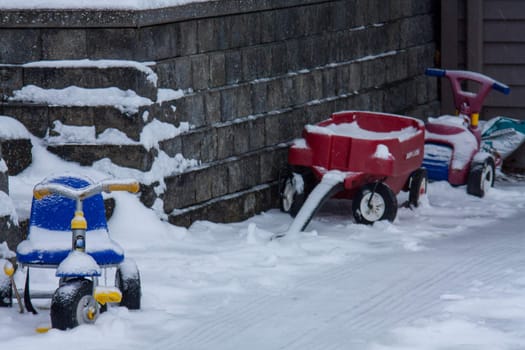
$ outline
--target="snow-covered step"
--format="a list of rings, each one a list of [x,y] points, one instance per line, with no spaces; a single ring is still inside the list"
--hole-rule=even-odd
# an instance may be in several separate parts
[[[72,86],[94,89],[115,87],[125,91],[130,90],[134,91],[138,95],[155,101],[157,94],[157,76],[153,69],[154,63],[144,63],[132,61],[114,60],[86,60],[44,61],[32,62],[20,66],[23,72],[22,82],[22,86],[34,85],[46,89],[61,89]]]

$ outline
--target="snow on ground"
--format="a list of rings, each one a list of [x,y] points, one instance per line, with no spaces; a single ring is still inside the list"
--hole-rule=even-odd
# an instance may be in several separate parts
[[[72,2],[68,0],[26,0],[22,2],[15,0],[2,0],[0,3],[0,9],[102,9],[125,10],[129,9],[140,10],[152,9],[183,5],[193,3],[207,1],[219,1],[217,0],[121,0],[117,1],[103,0],[79,0]]]
[[[430,184],[428,200],[415,210],[401,208],[394,223],[382,222],[369,226],[355,224],[350,217],[350,201],[330,201],[302,233],[290,234],[279,240],[268,240],[274,233],[286,231],[292,220],[275,209],[239,223],[223,224],[199,221],[187,229],[161,222],[153,211],[143,207],[135,194],[113,193],[118,204],[109,224],[113,237],[137,263],[140,269],[143,289],[142,310],[131,312],[124,308],[112,307],[98,319],[96,325],[84,325],[69,331],[52,330],[45,334],[35,334],[35,327],[49,324],[49,301],[35,300],[40,311],[38,315],[19,314],[17,307],[0,309],[0,343],[2,348],[54,350],[58,348],[111,349],[124,346],[129,349],[352,349],[360,350],[517,349],[525,349],[525,239],[522,215],[525,209],[525,183],[500,179],[484,199],[466,195],[465,186],[454,188],[443,182]],[[104,167],[90,168],[64,162],[38,146],[33,148],[34,164],[17,177],[10,177],[10,192],[20,217],[27,216],[33,186],[51,173],[74,172],[100,180],[109,176]],[[33,285],[40,289],[55,289],[57,284],[50,269],[32,274]],[[23,285],[24,273],[18,270],[16,280],[19,287]],[[408,195],[401,193],[398,199],[402,203]]]

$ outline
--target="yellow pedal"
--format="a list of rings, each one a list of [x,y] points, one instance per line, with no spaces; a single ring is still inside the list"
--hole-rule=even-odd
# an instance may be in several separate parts
[[[14,268],[13,264],[9,261],[6,261],[3,268],[4,272],[7,276],[12,277],[14,273]]]
[[[36,332],[41,334],[46,333],[51,329],[51,327],[45,326],[40,326],[35,329]]]
[[[122,298],[122,294],[119,289],[110,287],[98,287],[95,289],[94,296],[95,300],[101,304],[104,305],[109,302],[110,303],[117,303],[121,302]]]

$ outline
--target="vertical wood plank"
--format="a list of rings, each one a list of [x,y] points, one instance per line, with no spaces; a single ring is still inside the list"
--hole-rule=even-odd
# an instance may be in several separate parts
[[[473,71],[482,72],[483,68],[483,0],[467,0],[467,16],[466,20],[467,26],[467,53],[466,57],[467,61],[467,69]]]
[[[457,69],[458,65],[458,4],[457,0],[441,0],[441,67],[445,69]],[[454,110],[452,93],[449,84],[442,80],[441,85],[441,113],[450,113]]]

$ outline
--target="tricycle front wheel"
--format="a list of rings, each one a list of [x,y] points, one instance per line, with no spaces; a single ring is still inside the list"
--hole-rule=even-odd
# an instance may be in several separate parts
[[[355,197],[353,198],[352,207],[354,217],[357,223],[364,224],[372,224],[377,221],[382,220],[394,221],[397,213],[397,200],[395,195],[388,185],[380,182],[363,185],[359,190]]]

